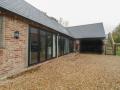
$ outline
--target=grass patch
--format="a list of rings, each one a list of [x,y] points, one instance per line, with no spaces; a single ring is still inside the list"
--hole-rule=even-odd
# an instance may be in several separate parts
[[[117,55],[120,56],[120,49],[118,52],[117,50]]]
[[[116,53],[119,57],[120,55],[120,47],[119,47]]]

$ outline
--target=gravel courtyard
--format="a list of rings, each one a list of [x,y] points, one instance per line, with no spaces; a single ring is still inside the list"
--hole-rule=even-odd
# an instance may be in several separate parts
[[[48,61],[44,63],[43,63],[36,68],[32,70],[26,72],[16,77],[9,78],[6,83],[2,84],[1,82],[0,86],[0,90],[120,90],[120,57],[118,56],[108,56],[92,54],[69,54],[53,60]]]

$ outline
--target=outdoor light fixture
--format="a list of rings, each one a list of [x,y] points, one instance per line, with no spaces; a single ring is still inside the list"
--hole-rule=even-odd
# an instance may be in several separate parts
[[[19,39],[19,31],[15,31],[14,34],[14,38]]]

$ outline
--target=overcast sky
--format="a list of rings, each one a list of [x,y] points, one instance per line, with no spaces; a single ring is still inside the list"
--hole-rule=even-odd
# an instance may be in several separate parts
[[[61,17],[65,20],[69,22],[69,26],[72,26],[81,25],[94,23],[103,22],[103,25],[104,23],[106,33],[107,33],[113,30],[120,22],[120,0],[25,0],[35,6],[37,8],[47,13],[47,15],[52,16],[58,19]]]

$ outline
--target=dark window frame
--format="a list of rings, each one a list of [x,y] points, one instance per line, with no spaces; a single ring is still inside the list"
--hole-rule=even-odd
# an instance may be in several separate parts
[[[29,43],[28,48],[28,66],[36,65],[37,64],[42,63],[40,56],[41,44],[41,35],[40,31],[44,31],[46,33],[45,38],[46,40],[45,41],[46,45],[45,48],[46,46],[45,51],[45,60],[42,62],[44,62],[57,57],[57,38],[57,34],[49,31],[43,30],[45,29],[36,28],[32,26],[29,26],[29,30],[28,41],[29,41],[28,45]],[[34,28],[38,30],[38,39],[39,45],[38,50],[39,48],[38,57],[38,62],[33,64],[30,63],[30,47],[31,49],[30,44],[31,43],[30,39],[31,41],[30,36],[31,32],[30,34],[31,30],[31,28]],[[47,42],[48,42],[47,33],[50,33],[52,37],[52,39],[51,44],[52,42],[51,47],[52,47],[51,50],[51,58],[48,58],[47,55],[47,50],[48,52],[47,48],[48,50],[47,45],[48,47]],[[55,44],[56,46],[55,47],[56,51],[56,55],[54,58],[53,55],[53,33],[55,36]]]

